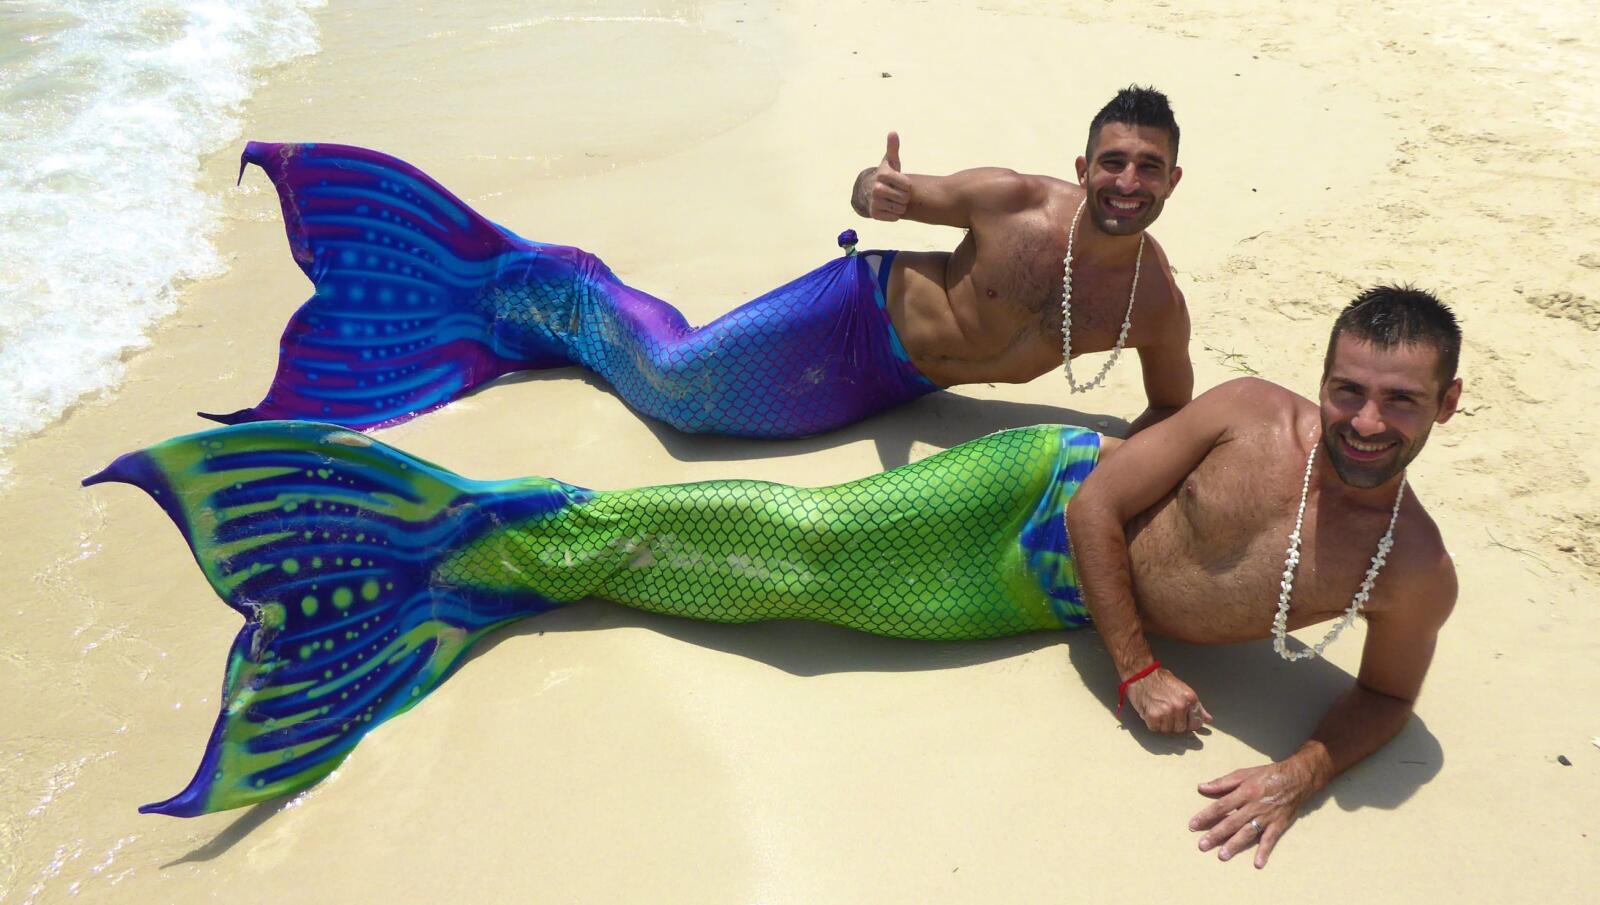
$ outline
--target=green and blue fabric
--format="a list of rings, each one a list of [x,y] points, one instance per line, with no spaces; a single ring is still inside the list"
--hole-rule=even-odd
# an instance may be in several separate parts
[[[181,437],[120,459],[84,483],[126,482],[148,491],[179,526],[212,587],[246,620],[228,655],[220,712],[198,772],[183,793],[140,810],[184,817],[242,806],[306,788],[333,770],[368,730],[413,706],[448,677],[474,643],[495,628],[583,598],[601,598],[652,612],[726,623],[806,618],[899,638],[961,640],[1082,626],[1087,620],[1063,524],[1064,506],[1096,464],[1101,438],[1081,429],[1046,425],[997,433],[888,472],[832,487],[806,488],[741,479],[596,492],[542,477],[490,482],[471,480],[346,429],[303,422],[260,422]]]

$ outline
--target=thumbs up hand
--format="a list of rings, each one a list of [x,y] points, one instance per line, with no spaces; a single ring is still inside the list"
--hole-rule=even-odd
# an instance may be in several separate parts
[[[910,204],[912,185],[910,178],[901,172],[899,152],[900,141],[897,132],[889,132],[887,137],[886,152],[881,162],[872,173],[866,200],[866,215],[874,219],[894,222],[904,216]]]

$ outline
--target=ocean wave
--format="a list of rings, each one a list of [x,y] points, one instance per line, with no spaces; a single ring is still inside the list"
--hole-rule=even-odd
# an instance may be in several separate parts
[[[326,0],[60,0],[11,4],[0,22],[0,244],[6,259],[0,270],[0,452],[48,424],[75,401],[120,382],[123,355],[146,344],[145,330],[175,307],[178,284],[221,273],[223,264],[208,238],[220,218],[217,197],[197,186],[200,160],[238,136],[240,111],[262,70],[317,51],[318,33],[311,12]]]

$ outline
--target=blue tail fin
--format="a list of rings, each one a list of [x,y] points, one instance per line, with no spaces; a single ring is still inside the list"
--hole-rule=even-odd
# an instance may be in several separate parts
[[[276,422],[219,429],[178,438],[121,458],[83,483],[125,482],[149,492],[179,527],[215,591],[247,620],[228,653],[220,712],[200,766],[186,790],[140,811],[186,817],[249,804],[306,788],[333,770],[366,732],[411,707],[448,677],[474,642],[497,626],[559,605],[534,593],[466,587],[442,577],[436,569],[448,554],[504,525],[553,513],[591,496],[588,491],[540,478],[495,483],[472,481],[349,431],[302,422]]]
[[[299,417],[360,429],[399,421],[439,406],[504,373],[570,363],[563,344],[548,334],[526,329],[527,312],[506,311],[509,304],[527,300],[529,284],[555,293],[558,308],[587,256],[577,250],[521,240],[490,222],[419,170],[395,158],[367,149],[327,144],[284,144],[249,142],[240,165],[261,165],[278,190],[292,256],[315,285],[315,293],[293,316],[282,335],[278,368],[271,387],[259,405],[229,414],[200,414],[225,423]]]

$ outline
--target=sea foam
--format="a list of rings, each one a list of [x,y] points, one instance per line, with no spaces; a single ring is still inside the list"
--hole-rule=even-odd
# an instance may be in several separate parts
[[[177,288],[183,281],[217,275],[224,267],[209,238],[220,216],[215,188],[197,186],[200,159],[234,139],[240,131],[239,112],[263,70],[317,50],[317,29],[311,13],[323,0],[58,0],[11,4],[0,24],[0,456],[20,438],[49,424],[76,400],[119,383],[124,353],[147,344],[146,330],[175,307]]]

